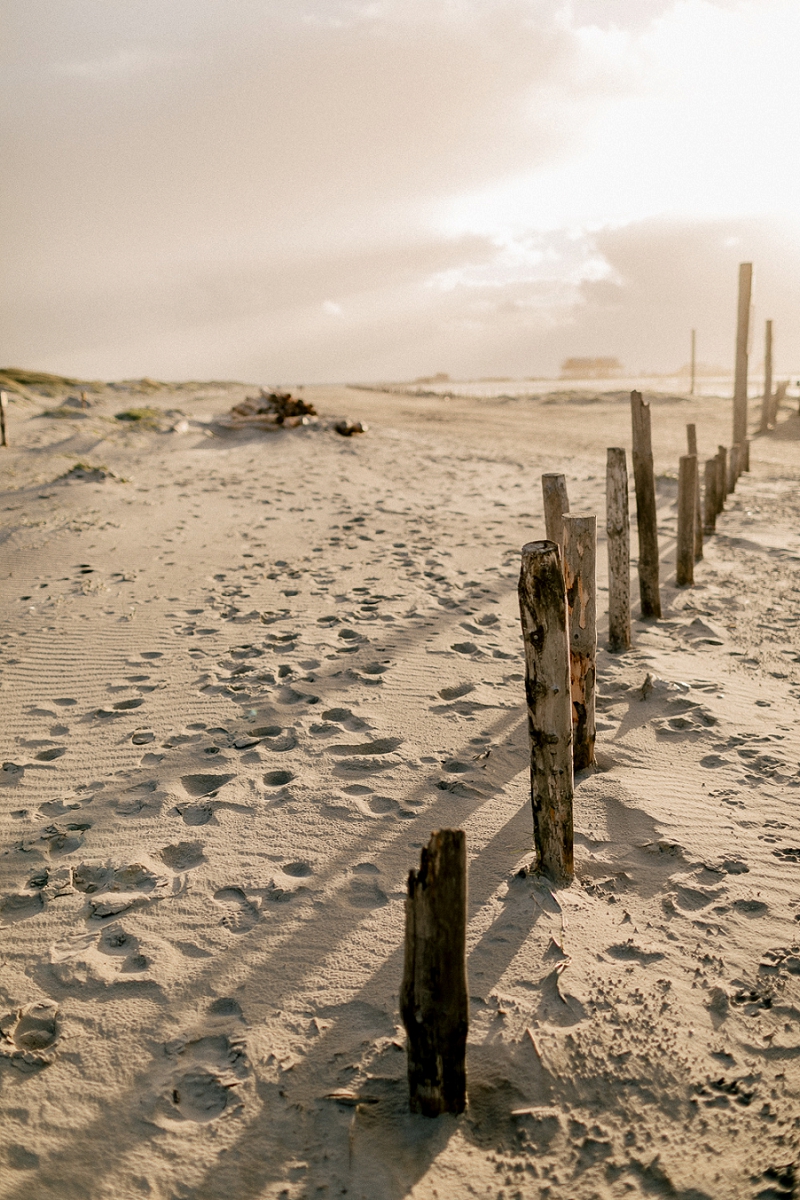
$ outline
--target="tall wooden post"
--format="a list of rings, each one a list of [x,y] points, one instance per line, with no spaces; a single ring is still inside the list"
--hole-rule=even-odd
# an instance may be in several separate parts
[[[717,494],[719,474],[719,464],[716,456],[706,461],[705,466],[704,513],[704,532],[707,537],[715,532],[716,517],[718,512],[718,498]]]
[[[633,437],[633,461],[639,547],[638,568],[641,608],[642,617],[661,618],[661,606],[659,588],[659,565],[655,485],[651,437],[650,406],[644,402],[641,393],[632,390],[631,399]]]
[[[531,759],[530,770],[534,837],[538,869],[557,882],[568,882],[573,876],[573,790],[572,711],[570,685],[570,657],[567,624],[567,604],[560,548],[550,540],[527,543],[523,548],[518,593],[526,663],[526,692]]]
[[[697,464],[695,454],[680,457],[679,468],[677,540],[676,563],[676,582],[679,587],[693,584],[694,548]]]
[[[569,512],[569,505],[565,475],[557,473],[544,473],[541,480],[542,484],[546,539],[556,542],[563,550],[563,514]]]
[[[696,424],[687,424],[687,447],[689,455],[694,455],[696,460],[696,489],[695,512],[695,534],[694,555],[696,562],[703,558],[703,526],[700,483],[699,465],[697,445]]]
[[[694,396],[695,390],[696,364],[696,332],[693,328],[691,331],[691,348],[690,371],[690,395]]]
[[[747,439],[748,417],[748,357],[749,325],[752,284],[752,263],[740,263],[739,268],[735,373],[733,407],[733,444],[741,444]]]
[[[773,423],[772,349],[772,320],[767,320],[765,326],[764,382],[760,431],[765,434]]]
[[[5,391],[0,391],[0,446],[5,447],[9,444],[7,442],[6,425],[7,395]]]
[[[609,622],[609,648],[614,652],[626,651],[631,645],[630,594],[630,533],[628,483],[625,448],[607,448],[606,498],[606,525],[608,554]]]
[[[468,1002],[466,965],[467,883],[466,838],[464,831],[446,829],[433,833],[427,847],[422,850],[419,870],[409,872],[406,906],[405,959],[399,1006],[408,1037],[408,1073],[411,1111],[432,1117],[445,1113],[463,1113],[466,1103],[466,1044],[468,1029]]]
[[[727,494],[727,451],[726,447],[719,445],[717,455],[718,471],[717,506],[717,514],[721,513],[724,509],[725,501]]]
[[[573,765],[576,772],[594,764],[596,734],[595,717],[596,657],[597,647],[596,622],[596,516],[566,514],[564,518],[564,570],[568,610],[573,740]]]

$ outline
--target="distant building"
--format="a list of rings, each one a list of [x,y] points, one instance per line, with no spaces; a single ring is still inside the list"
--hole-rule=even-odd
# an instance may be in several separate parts
[[[420,377],[412,381],[416,384],[445,383],[450,381],[450,376],[446,373],[441,372],[430,376]]]
[[[600,379],[611,378],[623,374],[623,366],[616,357],[573,357],[564,360],[561,365],[561,379]]]

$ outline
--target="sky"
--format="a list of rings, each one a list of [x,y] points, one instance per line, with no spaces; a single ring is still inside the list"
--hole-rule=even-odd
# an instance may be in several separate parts
[[[4,273],[0,319],[0,363],[91,378],[242,379],[265,384],[397,380],[447,371],[453,378],[551,375],[566,356],[615,355],[631,373],[674,370],[687,362],[692,327],[701,362],[732,368],[738,262],[755,263],[751,366],[761,362],[764,319],[773,319],[777,373],[800,372],[800,4],[795,0],[296,0],[0,0],[1,193]]]

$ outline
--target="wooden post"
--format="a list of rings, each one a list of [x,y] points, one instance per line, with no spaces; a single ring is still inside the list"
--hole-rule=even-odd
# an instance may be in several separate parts
[[[557,543],[563,549],[563,514],[569,512],[569,506],[565,475],[557,473],[544,473],[541,478],[542,486],[545,522],[546,538]]]
[[[596,735],[595,718],[596,655],[597,649],[596,620],[596,516],[566,514],[564,518],[564,537],[563,560],[568,609],[568,621],[570,652],[570,679],[572,710],[573,757],[573,771],[580,771],[594,764]]]
[[[7,447],[8,443],[7,440],[6,427],[7,393],[4,391],[0,391],[0,446]]]
[[[739,462],[740,446],[735,443],[730,449],[728,459],[728,469],[727,490],[728,494],[732,494],[735,490],[737,480],[739,476],[738,466]]]
[[[630,533],[628,483],[625,448],[607,448],[606,500],[606,526],[608,551],[609,623],[609,647],[613,653],[628,650],[631,644],[630,595]]]
[[[717,456],[706,461],[705,466],[704,515],[704,532],[707,537],[715,532],[716,517],[719,510],[717,493],[719,472],[719,465]]]
[[[406,904],[405,958],[400,997],[401,1016],[408,1036],[408,1073],[411,1111],[432,1117],[445,1113],[463,1113],[466,1103],[466,1044],[468,1029],[468,1002],[466,965],[467,884],[466,839],[464,831],[447,829],[432,833],[428,846],[422,850],[419,871],[410,870]]]
[[[676,562],[676,582],[679,587],[693,584],[697,461],[695,455],[681,456],[679,466],[677,539]]]
[[[752,263],[740,263],[739,268],[736,349],[734,393],[733,404],[733,431],[732,444],[742,443],[746,440],[748,423],[748,357],[749,325],[752,284]]]
[[[568,882],[573,877],[573,789],[572,716],[566,594],[559,547],[553,541],[535,541],[523,546],[518,592],[526,662],[526,693],[531,754],[530,770],[534,836],[538,869],[556,882]]]
[[[772,364],[772,320],[767,320],[765,327],[764,388],[762,402],[760,432],[766,433],[773,423]]]
[[[696,332],[693,328],[691,331],[691,348],[690,371],[690,395],[694,396],[695,390],[696,362]]]
[[[651,438],[650,406],[642,400],[641,392],[631,391],[631,401],[633,436],[633,463],[636,499],[639,548],[638,568],[641,608],[641,616],[660,619],[661,613],[655,484]]]
[[[717,456],[718,466],[717,507],[718,514],[724,510],[725,500],[727,493],[727,449],[723,446],[718,446],[718,452]]]
[[[738,467],[738,471],[739,475],[750,471],[750,439],[746,439],[740,449],[740,455]]]
[[[696,562],[703,558],[703,526],[700,481],[696,429],[696,424],[687,424],[687,432],[688,454],[696,457],[696,490],[695,513],[695,535],[694,556]]]

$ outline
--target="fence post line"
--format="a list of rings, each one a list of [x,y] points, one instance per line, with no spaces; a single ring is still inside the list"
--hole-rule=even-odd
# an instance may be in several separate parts
[[[626,651],[631,645],[630,592],[630,532],[628,482],[625,449],[620,447],[607,448],[606,499],[606,523],[608,558],[609,632],[609,648],[614,652]]]
[[[741,263],[739,267],[738,286],[736,349],[733,407],[733,429],[732,444],[743,443],[747,437],[748,415],[748,355],[749,325],[752,287],[752,263]]]
[[[569,512],[569,503],[565,475],[558,473],[546,473],[541,476],[545,522],[546,538],[557,543],[563,552],[563,514]]]
[[[568,617],[573,738],[573,767],[576,772],[594,764],[596,732],[595,720],[596,660],[597,645],[596,624],[596,516],[592,514],[567,514],[564,518],[564,570],[568,609]]]
[[[644,402],[640,392],[631,391],[631,400],[633,443],[633,464],[637,511],[637,522],[639,546],[638,569],[642,618],[661,618],[661,605],[659,589],[659,567],[655,483],[651,436],[650,405]]]
[[[718,459],[715,457],[705,462],[704,516],[704,532],[707,537],[714,533],[718,506],[717,492],[719,471],[718,466]]]
[[[534,840],[537,858],[537,868],[556,882],[569,882],[573,875],[573,779],[572,716],[567,606],[561,551],[554,541],[530,542],[523,547],[518,591],[526,664],[526,693],[530,747],[530,771]]]
[[[679,587],[693,584],[695,518],[697,462],[695,455],[681,456],[679,464],[677,537],[676,562],[676,582]]]
[[[410,871],[407,885],[404,970],[400,994],[400,1010],[408,1038],[407,1052],[410,1111],[432,1117],[445,1113],[463,1113],[466,1103],[466,1044],[468,1029],[468,1001],[466,964],[467,887],[466,836],[462,830],[445,829],[433,833],[427,846],[421,850],[420,869]]]
[[[773,416],[772,359],[772,320],[767,320],[765,326],[764,388],[762,402],[760,432],[767,433],[774,420]]]

